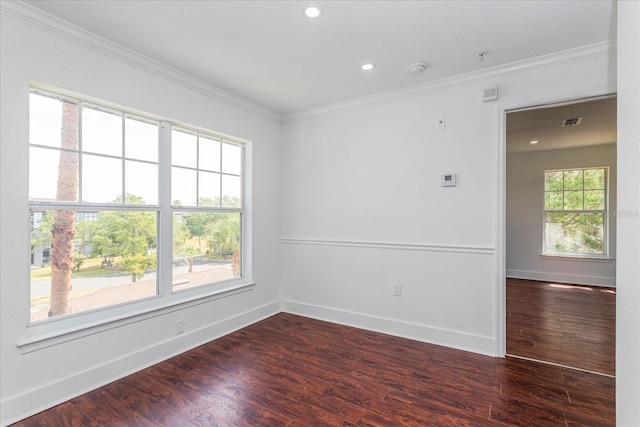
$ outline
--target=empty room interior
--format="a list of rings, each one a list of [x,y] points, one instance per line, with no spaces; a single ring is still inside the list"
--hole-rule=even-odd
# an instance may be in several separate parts
[[[616,151],[616,97],[607,97],[571,101],[558,105],[540,106],[507,113],[506,221],[507,355],[562,365],[615,377],[615,301],[616,218],[605,212],[617,212]]]
[[[176,1],[0,0],[0,328],[0,425],[244,426],[403,425],[640,426],[640,36],[640,1]]]

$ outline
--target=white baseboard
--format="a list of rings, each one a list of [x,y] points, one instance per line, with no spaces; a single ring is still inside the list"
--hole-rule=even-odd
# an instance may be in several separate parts
[[[616,287],[616,282],[615,278],[598,276],[585,275],[569,274],[550,272],[546,272],[506,269],[506,276],[510,278],[543,281],[549,281],[562,283],[609,287]]]
[[[284,300],[282,304],[282,311],[316,319],[400,337],[476,353],[496,357],[496,343],[494,337],[481,336],[443,329],[392,319],[382,318],[375,316],[292,301]]]
[[[189,332],[140,351],[130,354],[83,372],[79,372],[74,375],[36,389],[24,394],[9,398],[1,402],[2,426],[8,425],[64,402],[78,396],[177,355],[281,312],[281,301],[276,301],[229,318],[223,319],[200,329]]]

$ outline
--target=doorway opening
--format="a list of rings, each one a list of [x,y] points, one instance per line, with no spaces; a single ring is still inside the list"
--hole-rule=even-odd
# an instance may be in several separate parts
[[[615,286],[616,218],[608,213],[616,211],[616,165],[617,119],[616,96],[612,95],[508,111],[506,115],[506,230],[505,241],[506,355],[539,361],[607,375],[615,376]]]

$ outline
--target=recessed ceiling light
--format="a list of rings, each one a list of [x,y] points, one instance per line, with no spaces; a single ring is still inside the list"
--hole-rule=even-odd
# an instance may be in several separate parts
[[[361,69],[365,71],[370,71],[374,69],[375,68],[375,64],[371,63],[366,63],[361,66]]]
[[[314,6],[310,6],[310,7],[305,8],[304,12],[307,17],[312,18],[316,18],[322,15],[322,11],[323,10],[318,7]]]
[[[530,145],[531,144],[533,145],[538,144],[539,141],[537,140],[534,140],[530,141]]]

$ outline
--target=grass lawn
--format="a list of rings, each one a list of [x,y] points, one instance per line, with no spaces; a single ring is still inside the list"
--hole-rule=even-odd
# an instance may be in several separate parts
[[[74,270],[73,274],[73,278],[93,277],[100,276],[110,276],[124,274],[129,274],[121,271],[111,270],[102,268],[102,264],[103,258],[94,258],[92,259],[86,259],[80,268],[80,271]],[[40,267],[31,269],[31,280],[43,280],[51,278],[51,269],[49,264]]]

